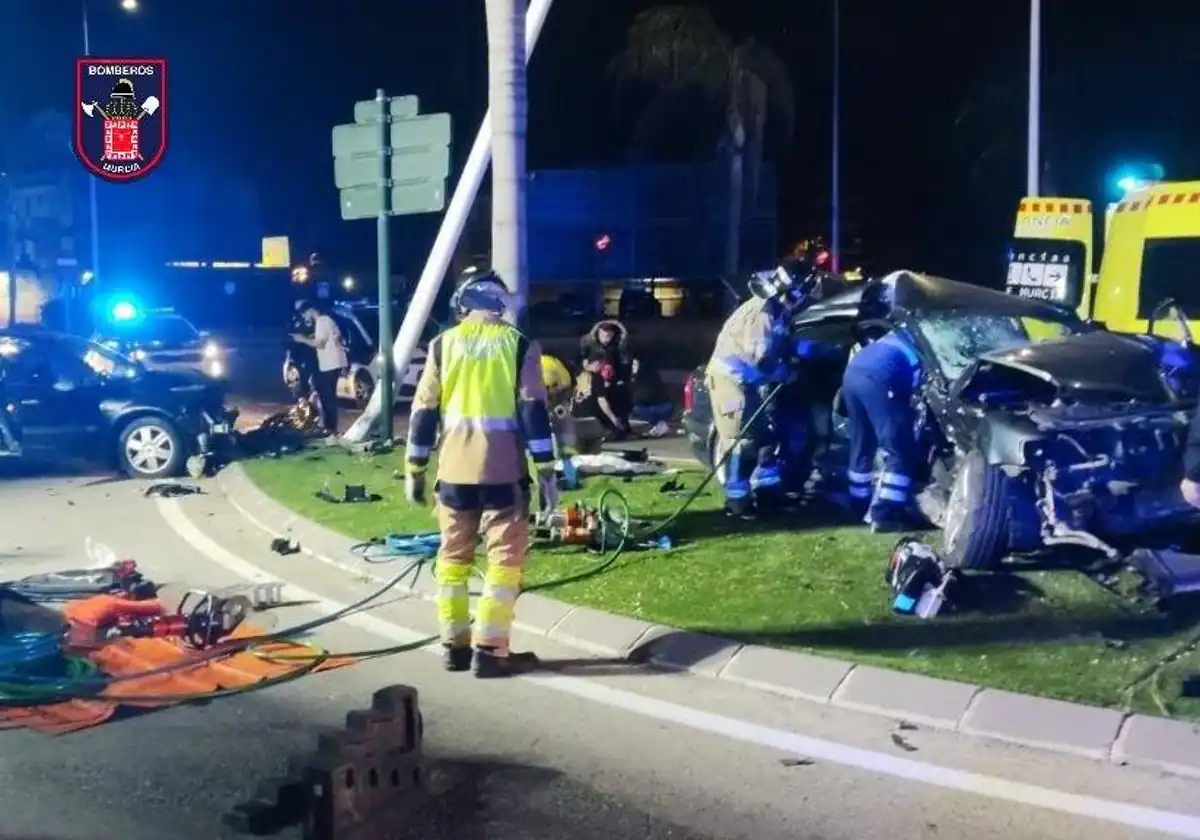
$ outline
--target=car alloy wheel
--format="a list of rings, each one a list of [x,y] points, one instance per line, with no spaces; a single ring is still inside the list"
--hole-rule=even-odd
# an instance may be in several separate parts
[[[170,432],[161,426],[148,424],[140,426],[129,435],[125,442],[125,455],[128,462],[137,473],[147,475],[158,475],[171,463],[175,456],[175,442]]]

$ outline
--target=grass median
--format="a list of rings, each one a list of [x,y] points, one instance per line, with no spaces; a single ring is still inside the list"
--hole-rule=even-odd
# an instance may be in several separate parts
[[[526,580],[550,597],[663,624],[770,646],[805,650],[864,663],[1053,698],[1200,720],[1200,700],[1182,697],[1183,678],[1200,670],[1200,655],[1192,652],[1200,623],[1200,608],[1185,603],[1166,614],[1120,599],[1077,572],[1060,570],[982,576],[959,588],[956,613],[924,622],[891,614],[883,567],[895,537],[870,534],[865,528],[794,519],[786,525],[732,522],[722,515],[716,489],[709,488],[678,518],[673,529],[674,549],[630,550],[604,573],[578,581],[556,584],[597,564],[598,556],[575,547],[535,548]],[[245,462],[246,473],[262,490],[301,515],[355,539],[435,529],[431,511],[408,507],[395,472],[401,455],[357,455],[329,449]],[[663,477],[587,479],[585,488],[563,498],[593,503],[609,487],[626,496],[635,517],[654,521],[673,513],[705,474],[686,471],[679,476],[684,492],[663,493]],[[364,504],[332,504],[315,495],[325,485],[338,497],[346,484],[364,484],[383,500]]]

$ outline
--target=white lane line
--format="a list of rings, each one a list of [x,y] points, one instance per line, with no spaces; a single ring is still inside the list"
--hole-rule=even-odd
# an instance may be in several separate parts
[[[619,690],[575,676],[529,676],[520,677],[524,681],[626,712],[747,743],[875,773],[942,788],[1166,834],[1200,840],[1200,816],[1116,802],[947,767],[806,736]],[[182,511],[179,500],[157,499],[157,506],[166,523],[178,536],[216,564],[250,581],[275,580],[267,572],[230,552],[201,531]],[[403,644],[419,640],[424,635],[369,614],[355,613],[340,620],[373,634]],[[341,604],[287,584],[291,592],[329,614],[345,607]],[[424,649],[437,654],[435,645]]]

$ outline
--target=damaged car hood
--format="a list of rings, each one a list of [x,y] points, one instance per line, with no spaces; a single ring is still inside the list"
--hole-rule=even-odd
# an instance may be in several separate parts
[[[982,393],[1003,379],[1007,388],[1013,387],[1012,371],[1018,371],[1052,387],[1060,398],[1088,401],[1135,400],[1150,403],[1168,403],[1174,398],[1161,380],[1156,352],[1136,339],[1105,332],[1095,332],[1070,337],[1065,339],[992,352],[981,357],[963,377],[956,390],[961,394]]]

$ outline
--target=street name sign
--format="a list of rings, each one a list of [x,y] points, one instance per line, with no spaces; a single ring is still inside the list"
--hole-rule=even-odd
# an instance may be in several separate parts
[[[387,99],[387,125],[381,125],[382,111],[380,100],[369,100],[355,103],[355,123],[334,126],[332,133],[335,185],[338,189],[342,219],[348,220],[438,212],[444,209],[446,188],[450,167],[451,116],[446,113],[420,115],[417,96],[404,96]],[[386,188],[381,181],[381,157],[387,157],[388,173]]]

